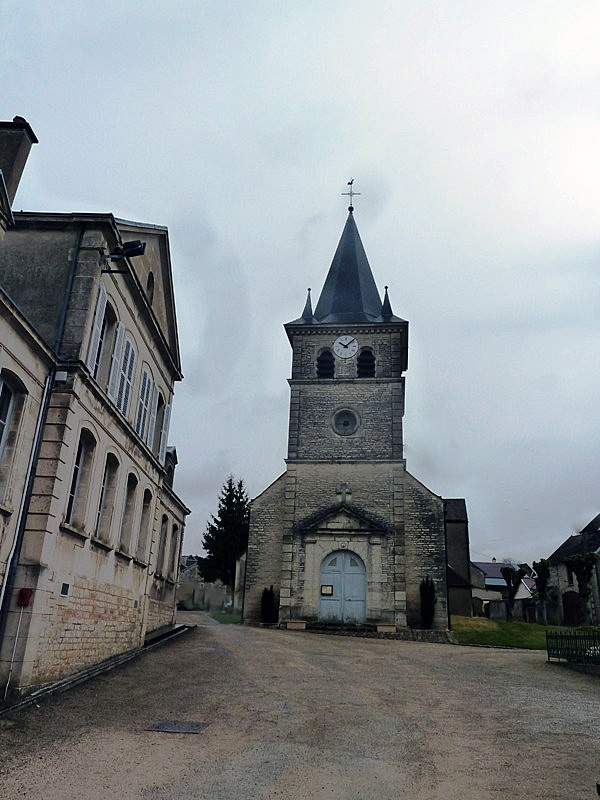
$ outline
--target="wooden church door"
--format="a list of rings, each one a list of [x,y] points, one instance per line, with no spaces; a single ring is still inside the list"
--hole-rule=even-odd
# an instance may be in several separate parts
[[[364,623],[366,616],[366,571],[364,563],[360,557],[351,551],[341,550],[330,554],[322,561],[320,576],[320,602],[319,617],[321,621]]]

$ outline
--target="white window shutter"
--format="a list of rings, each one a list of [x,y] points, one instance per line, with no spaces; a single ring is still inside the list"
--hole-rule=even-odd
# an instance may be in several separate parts
[[[145,441],[149,448],[152,449],[154,442],[156,421],[159,393],[156,384],[152,383],[149,408],[150,409],[150,413]]]
[[[143,438],[145,433],[145,428],[147,420],[148,414],[149,399],[151,386],[151,380],[148,372],[145,368],[142,373],[142,377],[136,415],[135,429],[139,436]]]
[[[99,287],[99,291],[96,304],[91,334],[85,363],[91,373],[93,373],[96,361],[103,323],[107,299],[107,292],[102,282]]]
[[[119,383],[116,402],[117,406],[125,416],[128,411],[130,393],[133,380],[136,353],[131,339],[127,338],[125,343],[119,379]]]
[[[132,343],[130,341],[130,357],[127,369],[126,377],[125,392],[122,408],[123,414],[128,414],[129,399],[133,382],[136,357],[135,349]]]
[[[164,463],[166,454],[167,442],[170,419],[171,405],[168,403],[165,407],[164,412],[163,423],[160,435],[159,456],[159,462]]]
[[[116,400],[117,391],[123,345],[124,331],[124,326],[120,321],[116,329],[114,346],[111,361],[110,374],[107,391],[109,397],[114,401]]]

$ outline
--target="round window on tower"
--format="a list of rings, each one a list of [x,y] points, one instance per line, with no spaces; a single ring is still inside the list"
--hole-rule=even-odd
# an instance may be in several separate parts
[[[359,420],[357,414],[353,411],[349,409],[343,409],[335,412],[333,419],[333,428],[336,433],[343,436],[348,436],[355,433],[359,426]]]

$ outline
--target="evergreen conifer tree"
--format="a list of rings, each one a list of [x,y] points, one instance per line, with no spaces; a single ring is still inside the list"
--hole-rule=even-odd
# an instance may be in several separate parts
[[[227,587],[234,588],[236,561],[247,549],[249,525],[249,501],[243,480],[235,480],[231,474],[223,486],[220,494],[217,515],[211,515],[212,520],[208,522],[204,536],[203,545],[207,555],[198,559],[199,569],[204,579],[208,581],[221,580]]]

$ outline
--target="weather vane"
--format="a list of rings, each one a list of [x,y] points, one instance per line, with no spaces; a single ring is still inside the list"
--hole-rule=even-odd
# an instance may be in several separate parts
[[[349,211],[353,211],[353,197],[362,194],[354,191],[353,188],[354,179],[352,178],[347,184],[351,189],[347,192],[341,194],[350,197],[350,202]]]

